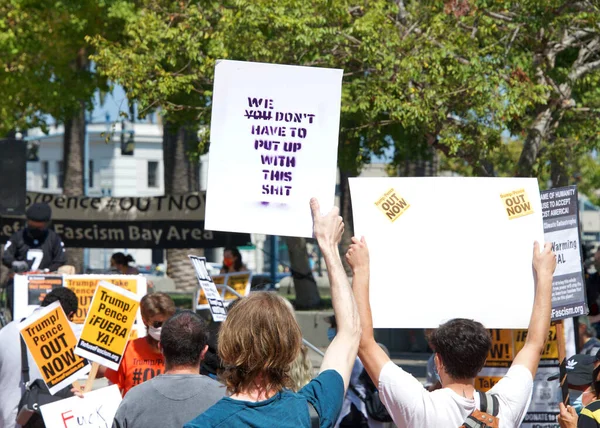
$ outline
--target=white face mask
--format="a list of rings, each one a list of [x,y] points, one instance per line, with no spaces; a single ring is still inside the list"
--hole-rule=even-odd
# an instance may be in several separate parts
[[[152,327],[154,326],[149,326],[148,331],[148,333],[150,336],[151,337],[157,341],[161,341],[160,340],[161,331],[162,327],[156,328]]]

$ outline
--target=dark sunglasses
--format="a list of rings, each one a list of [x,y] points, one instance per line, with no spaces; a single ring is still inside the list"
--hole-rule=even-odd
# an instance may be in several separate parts
[[[152,325],[154,328],[158,328],[162,327],[163,323],[162,321],[156,321],[152,323]]]

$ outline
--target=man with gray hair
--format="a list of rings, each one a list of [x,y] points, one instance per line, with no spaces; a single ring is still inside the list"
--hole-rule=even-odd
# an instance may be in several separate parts
[[[200,375],[200,364],[207,350],[208,335],[206,324],[200,316],[190,311],[182,311],[174,315],[163,324],[160,339],[159,346],[165,359],[165,373],[132,388],[123,399],[117,411],[112,428],[173,427],[180,428],[187,422],[213,405],[225,395],[225,389],[221,384],[207,376]]]

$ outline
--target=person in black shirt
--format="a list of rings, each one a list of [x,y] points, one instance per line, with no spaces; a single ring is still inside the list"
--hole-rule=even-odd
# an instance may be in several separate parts
[[[13,314],[13,305],[14,285],[13,280],[14,274],[33,271],[40,271],[53,272],[66,263],[66,257],[63,243],[60,237],[52,230],[48,229],[48,225],[51,219],[51,209],[47,204],[35,203],[28,208],[26,212],[27,223],[25,228],[18,231],[12,235],[5,245],[2,263],[12,270],[7,286],[8,304]]]

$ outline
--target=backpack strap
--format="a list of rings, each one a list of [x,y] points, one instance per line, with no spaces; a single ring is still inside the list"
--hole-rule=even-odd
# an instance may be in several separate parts
[[[480,403],[479,410],[484,413],[487,413],[493,416],[497,416],[499,413],[499,401],[496,394],[490,394],[477,391],[479,395],[480,399]]]
[[[496,395],[484,393],[478,391],[480,402],[479,408],[476,408],[467,418],[461,428],[499,428],[499,419],[497,416],[499,412],[499,401]]]

